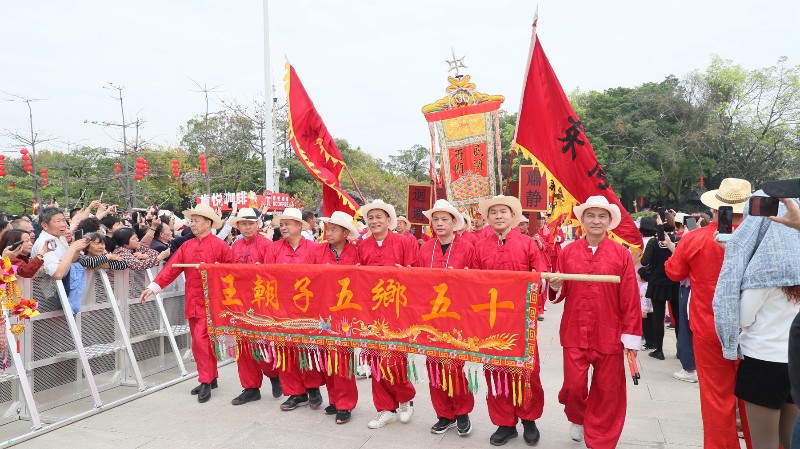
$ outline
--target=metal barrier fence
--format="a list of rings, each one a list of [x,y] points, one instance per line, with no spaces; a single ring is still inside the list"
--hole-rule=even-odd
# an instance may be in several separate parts
[[[48,412],[68,403],[91,397],[93,404],[87,412],[98,411],[105,405],[99,393],[120,386],[135,387],[129,397],[145,394],[195,374],[186,372],[185,361],[191,357],[189,328],[184,317],[183,276],[142,305],[138,299],[140,293],[157,273],[158,268],[139,272],[128,270],[121,271],[87,270],[87,286],[82,298],[80,312],[74,315],[63,310],[71,310],[62,282],[40,274],[31,279],[18,279],[24,297],[38,300],[40,314],[27,322],[17,353],[7,320],[6,330],[9,352],[8,368],[0,375],[0,432],[3,425],[23,419],[31,424],[25,439],[86,414],[84,410],[71,416],[48,416]],[[173,369],[176,373],[160,384],[145,381],[146,377]],[[1,446],[16,443],[15,439],[3,434]]]

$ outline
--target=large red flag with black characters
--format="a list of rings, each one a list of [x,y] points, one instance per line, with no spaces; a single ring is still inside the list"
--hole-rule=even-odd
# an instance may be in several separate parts
[[[616,204],[622,212],[622,223],[610,233],[612,238],[628,246],[642,248],[642,239],[637,227],[618,199],[584,132],[583,124],[571,106],[550,64],[536,35],[536,24],[534,20],[533,45],[523,92],[516,134],[516,149],[520,151],[547,175],[549,182],[548,201],[553,212],[550,221],[560,223],[571,218],[573,206],[584,202],[591,196],[600,195],[606,197],[611,204]]]
[[[322,182],[323,200],[323,215],[328,217],[335,211],[342,211],[354,216],[358,208],[356,203],[340,186],[340,176],[346,165],[333,139],[296,73],[294,68],[287,62],[286,66],[285,85],[288,104],[289,138],[292,146],[297,156],[314,178]]]

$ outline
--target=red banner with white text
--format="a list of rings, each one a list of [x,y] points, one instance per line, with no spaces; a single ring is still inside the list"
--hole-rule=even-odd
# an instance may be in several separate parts
[[[226,334],[261,350],[266,358],[286,346],[321,349],[356,347],[375,353],[397,352],[483,363],[500,370],[519,372],[510,368],[531,369],[535,356],[537,287],[540,281],[539,273],[523,272],[322,265],[249,265],[205,264],[199,266],[205,277],[209,334],[214,338]]]

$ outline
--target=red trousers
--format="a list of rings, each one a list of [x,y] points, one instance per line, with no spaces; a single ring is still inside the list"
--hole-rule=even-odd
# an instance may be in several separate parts
[[[514,405],[514,397],[510,389],[507,395],[503,388],[498,388],[498,376],[505,376],[499,373],[493,373],[489,370],[484,370],[489,390],[487,394],[487,402],[490,419],[495,426],[516,426],[518,419],[529,421],[534,421],[542,416],[544,401],[544,392],[541,384],[539,359],[537,356],[534,369],[527,380],[530,385],[529,393],[531,397],[526,408],[524,401],[522,405]],[[501,387],[504,380],[500,380]],[[525,392],[525,386],[522,391]],[[491,388],[494,383],[495,387]]]
[[[286,368],[279,371],[279,376],[283,392],[286,396],[306,394],[308,389],[313,388],[318,388],[325,384],[324,376],[315,362],[312,370],[301,370],[297,348],[286,348],[285,355],[288,359],[282,362],[286,364]]]
[[[414,385],[406,378],[407,362],[406,356],[402,353],[392,352],[390,356],[382,359],[379,366],[383,367],[382,373],[377,373],[373,366],[372,373],[372,393],[374,405],[377,411],[395,410],[399,407],[399,403],[407,402],[413,400],[416,393]],[[378,374],[380,374],[380,380],[377,380]]]
[[[239,357],[237,361],[237,367],[240,381],[242,388],[261,388],[264,376],[271,378],[279,376],[279,372],[274,365],[274,360],[269,362],[263,361],[256,361],[253,356],[249,346],[245,346],[243,350],[239,353]]]
[[[207,323],[205,319],[195,318],[187,318],[191,336],[191,345],[193,357],[196,363],[197,370],[199,375],[197,380],[201,383],[209,383],[218,377],[217,364],[217,360],[215,352],[207,331]]]
[[[559,394],[559,403],[563,404],[566,416],[570,422],[583,425],[586,446],[595,449],[615,448],[622,432],[626,414],[626,376],[623,353],[611,354],[604,354],[592,349],[563,347],[564,382]],[[588,371],[590,364],[594,369],[591,382],[591,389],[588,388]]]
[[[442,365],[436,363],[436,359],[427,358],[429,379],[432,379],[430,385],[430,393],[433,407],[438,418],[443,418],[454,420],[457,416],[469,414],[474,409],[474,396],[470,391],[465,391],[468,384],[464,370],[464,362],[456,360],[444,365],[445,374],[448,378],[447,383],[440,382],[434,382],[433,379],[442,378],[441,369]],[[449,382],[454,383],[453,394],[452,398],[449,396]],[[448,391],[443,390],[442,385],[446,386]],[[431,372],[432,367],[438,372]]]
[[[333,406],[338,410],[345,410],[350,411],[354,409],[358,400],[358,393],[356,382],[355,372],[350,373],[350,366],[354,353],[352,348],[338,348],[337,350],[339,361],[337,370],[335,360],[335,353],[328,356],[332,358],[330,362],[331,368],[331,374],[324,373],[325,383],[327,388],[329,404]]]
[[[695,332],[693,342],[700,393],[700,402],[704,433],[704,449],[739,449],[740,445],[737,433],[736,416],[736,399],[734,392],[738,362],[725,359],[722,355],[721,344],[717,338],[711,339],[703,338]]]

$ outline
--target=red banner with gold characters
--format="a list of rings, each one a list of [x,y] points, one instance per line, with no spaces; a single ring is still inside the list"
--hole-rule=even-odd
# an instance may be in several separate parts
[[[415,225],[428,225],[430,220],[422,213],[432,207],[432,201],[433,193],[431,184],[408,184],[407,212],[407,217],[410,222]]]
[[[209,330],[213,339],[226,334],[235,336],[239,344],[259,349],[263,358],[280,357],[281,348],[292,346],[323,351],[338,348],[361,348],[362,352],[386,354],[390,351],[482,363],[499,370],[532,369],[535,353],[539,274],[528,272],[349,266],[327,265],[260,265],[202,264],[199,269],[204,274]]]

